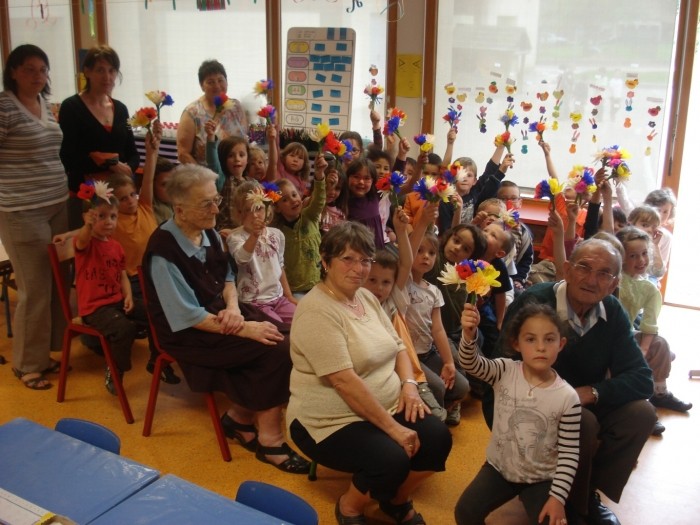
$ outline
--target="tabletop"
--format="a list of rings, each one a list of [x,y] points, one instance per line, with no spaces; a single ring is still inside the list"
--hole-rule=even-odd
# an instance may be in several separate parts
[[[88,523],[157,479],[159,472],[134,461],[98,448],[23,418],[17,418],[0,426],[0,487],[26,500],[57,514],[63,515],[81,524]]]
[[[286,525],[284,521],[261,512],[172,475],[166,475],[130,497],[95,520],[89,525],[122,525],[127,523],[131,525],[170,525],[174,523],[206,523],[260,525]]]

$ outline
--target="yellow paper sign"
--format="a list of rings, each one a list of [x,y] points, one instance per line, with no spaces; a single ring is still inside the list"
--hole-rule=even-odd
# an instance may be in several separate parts
[[[397,57],[397,78],[396,93],[397,97],[416,98],[421,98],[422,76],[422,55],[416,54],[399,54]]]

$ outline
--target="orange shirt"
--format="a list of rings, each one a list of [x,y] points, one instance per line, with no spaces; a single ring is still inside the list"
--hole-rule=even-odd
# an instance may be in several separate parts
[[[155,219],[152,208],[139,203],[136,214],[132,215],[120,214],[118,216],[116,228],[112,237],[120,243],[124,250],[126,258],[126,271],[128,276],[133,276],[137,274],[137,267],[142,264],[142,260],[149,238],[158,226]]]
[[[541,248],[538,255],[540,260],[554,261],[553,247],[553,234],[548,226],[541,244]],[[566,207],[566,201],[562,193],[558,193],[555,198],[555,203],[556,209],[562,219],[565,231],[568,226],[568,217]],[[577,223],[575,232],[578,237],[583,237],[584,233],[584,224],[587,213],[587,209],[580,209],[576,222]]]

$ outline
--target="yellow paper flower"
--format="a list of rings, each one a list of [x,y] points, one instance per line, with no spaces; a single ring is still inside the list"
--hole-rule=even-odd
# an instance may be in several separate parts
[[[309,132],[309,136],[316,142],[320,142],[325,139],[325,137],[329,134],[330,130],[330,126],[326,123],[318,123],[316,127]]]

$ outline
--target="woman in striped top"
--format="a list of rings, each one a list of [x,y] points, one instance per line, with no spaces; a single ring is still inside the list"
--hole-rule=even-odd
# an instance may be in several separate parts
[[[567,340],[562,335],[563,329],[555,311],[549,305],[527,304],[514,315],[507,329],[508,340],[512,349],[521,355],[523,361],[500,358],[491,361],[478,353],[476,340],[479,317],[477,308],[467,303],[462,316],[463,331],[459,352],[459,361],[466,372],[492,385],[495,393],[494,416],[492,434],[486,453],[486,463],[458,500],[455,511],[457,525],[482,524],[490,513],[517,495],[523,501],[531,524],[566,525],[565,504],[578,466],[581,407],[576,391],[558,375],[552,367]]]
[[[0,95],[0,237],[13,266],[18,293],[14,322],[13,357],[14,373],[30,389],[44,390],[52,385],[45,379],[44,374],[58,371],[59,363],[50,359],[50,350],[60,350],[64,326],[58,297],[52,291],[52,273],[46,247],[54,235],[67,229],[66,203],[68,192],[65,172],[59,156],[62,133],[49,108],[46,96],[50,94],[49,81],[49,61],[45,52],[36,46],[28,44],[19,46],[10,53],[3,72],[3,91]]]

